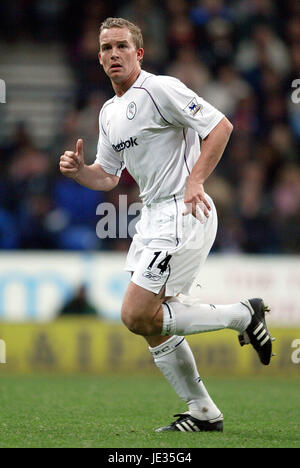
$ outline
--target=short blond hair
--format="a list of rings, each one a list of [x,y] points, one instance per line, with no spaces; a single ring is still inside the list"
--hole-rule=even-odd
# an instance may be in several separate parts
[[[138,26],[131,22],[125,19],[121,18],[109,17],[101,24],[99,34],[100,36],[104,29],[119,28],[128,28],[132,36],[133,41],[137,51],[139,48],[143,48],[143,38],[141,30]]]

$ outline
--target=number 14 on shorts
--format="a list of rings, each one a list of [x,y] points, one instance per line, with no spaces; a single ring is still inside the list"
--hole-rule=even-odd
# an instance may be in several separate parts
[[[172,257],[172,255],[168,255],[168,252],[167,254],[156,266],[160,271],[161,276],[167,269],[169,265],[169,263]],[[154,253],[154,256],[152,260],[149,265],[148,264],[147,270],[151,270],[163,252],[161,251],[159,251]]]

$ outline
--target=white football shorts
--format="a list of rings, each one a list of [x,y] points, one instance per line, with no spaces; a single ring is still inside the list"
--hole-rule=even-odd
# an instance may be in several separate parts
[[[133,273],[131,280],[136,284],[158,295],[165,288],[165,296],[175,296],[179,294],[188,294],[193,283],[208,255],[216,236],[218,222],[215,206],[211,198],[206,194],[206,198],[212,208],[208,219],[202,212],[203,224],[191,214],[184,216],[182,215],[186,208],[183,196],[174,196],[166,200],[143,207],[141,219],[136,226],[136,231],[127,256],[125,270]]]

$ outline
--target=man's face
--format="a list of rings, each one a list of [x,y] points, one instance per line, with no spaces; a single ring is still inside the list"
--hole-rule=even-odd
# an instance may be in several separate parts
[[[112,28],[103,30],[100,36],[100,51],[99,56],[100,62],[103,67],[105,72],[113,82],[119,84],[127,81],[130,76],[140,69],[140,65],[139,62],[143,56],[143,49],[136,50],[131,34],[127,27],[122,28]]]

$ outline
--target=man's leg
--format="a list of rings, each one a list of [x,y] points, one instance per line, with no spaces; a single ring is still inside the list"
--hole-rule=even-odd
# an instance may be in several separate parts
[[[157,365],[178,394],[188,405],[191,418],[181,415],[178,421],[160,430],[222,430],[222,415],[209,396],[199,376],[192,353],[183,335],[230,328],[246,335],[245,330],[251,335],[250,342],[258,353],[263,364],[268,364],[271,357],[271,340],[264,319],[264,306],[262,300],[250,300],[243,303],[219,306],[198,304],[194,305],[183,304],[176,298],[165,298],[163,294],[158,295],[131,282],[125,296],[122,308],[122,319],[126,326],[134,333],[144,336],[150,346],[150,350]]]
[[[222,430],[222,423],[223,417],[220,411],[214,403],[208,393],[199,375],[193,354],[185,338],[181,336],[158,336],[144,336],[149,345],[149,349],[153,356],[155,363],[178,395],[188,405],[188,414],[195,418],[194,422],[185,420],[188,416],[182,416],[179,423],[159,429],[164,430],[171,428],[171,430],[197,431],[202,430]],[[162,304],[166,299],[163,294],[158,295],[132,284],[125,297],[122,312],[122,317],[125,324],[129,324],[129,314],[126,318],[126,310],[132,302],[143,310],[145,323],[150,313],[146,306],[153,308],[152,316],[155,322],[155,317],[162,312]],[[167,298],[173,303],[176,299]],[[135,326],[138,326],[138,320]]]
[[[198,304],[191,305],[179,302],[164,301],[153,293],[131,282],[126,295],[122,310],[123,320],[127,327],[134,333],[144,336],[170,336],[175,335],[182,336],[224,329],[231,329],[239,332],[240,345],[251,343],[257,353],[262,364],[269,365],[272,354],[272,338],[268,330],[265,319],[265,313],[268,309],[262,299],[253,299],[245,300],[240,303],[228,305]]]
[[[240,303],[228,305],[209,305],[201,304],[189,305],[181,303],[171,303],[169,300],[162,304],[163,322],[161,335],[166,336],[170,336],[176,334],[180,336],[200,333],[228,328],[239,332],[239,339],[241,346],[251,343],[257,354],[262,364],[269,365],[272,355],[272,341],[275,339],[271,337],[265,319],[265,314],[269,309],[259,297],[253,299],[245,300]]]
[[[197,303],[192,305],[180,302],[174,303],[167,301],[162,306],[163,322],[161,332],[162,335],[171,335],[175,333],[179,335],[190,335],[204,332],[215,331],[223,329],[231,329],[241,333],[246,330],[251,321],[251,314],[247,307],[241,303],[226,305],[203,304]]]
[[[241,303],[226,305],[197,304],[193,305],[185,304],[179,301],[173,302],[166,300],[163,295],[157,295],[131,282],[125,296],[122,308],[122,319],[128,329],[134,333],[149,337],[180,335],[188,335],[211,331],[221,330],[227,328],[243,333],[251,322],[251,314],[247,306]]]
[[[188,406],[188,413],[200,420],[214,420],[222,417],[221,413],[210,397],[199,375],[193,354],[188,343],[184,337],[173,336],[159,345],[154,347],[149,346],[149,349],[153,356],[155,364],[160,370],[178,395]]]

